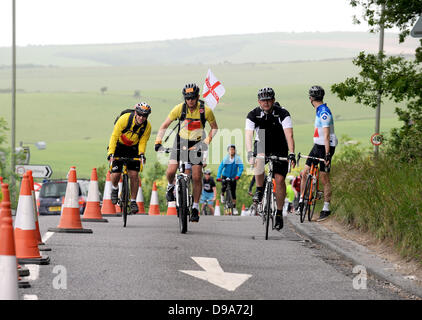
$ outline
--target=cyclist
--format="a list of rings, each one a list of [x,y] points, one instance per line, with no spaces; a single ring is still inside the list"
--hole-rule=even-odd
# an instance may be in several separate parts
[[[221,202],[224,203],[224,194],[227,188],[227,183],[226,178],[231,178],[230,186],[233,204],[234,206],[233,213],[238,214],[236,207],[236,186],[237,182],[242,174],[243,170],[243,163],[240,157],[236,153],[236,146],[233,144],[229,144],[227,148],[228,153],[223,159],[218,169],[217,177],[217,181],[222,182],[221,198]]]
[[[107,158],[111,165],[111,182],[112,186],[111,197],[112,204],[117,204],[119,190],[118,185],[121,176],[123,164],[121,160],[114,160],[115,157],[142,158],[144,162],[146,161],[145,154],[146,146],[151,134],[151,125],[147,119],[151,112],[151,107],[145,102],[141,102],[136,104],[133,111],[122,114],[118,119],[115,125],[109,141],[108,152]],[[132,214],[138,213],[138,208],[136,200],[139,184],[138,174],[140,170],[140,160],[136,161],[132,160],[127,163],[131,191],[130,198],[130,209]]]
[[[292,213],[293,211],[293,204],[295,196],[295,193],[293,187],[293,176],[287,176],[286,196],[286,200],[289,200],[284,202],[288,202],[287,209],[287,213]]]
[[[316,112],[314,136],[314,146],[308,156],[322,158],[326,161],[320,163],[320,179],[324,185],[324,206],[317,221],[323,221],[330,215],[331,185],[329,176],[331,161],[333,155],[338,141],[334,131],[334,123],[332,114],[326,103],[322,102],[326,91],[320,86],[316,85],[309,88],[309,98],[312,105]],[[307,176],[313,161],[311,159],[307,159],[305,166],[301,173],[301,196],[299,202],[300,209],[303,209],[303,190],[305,186]],[[326,168],[328,172],[324,172]]]
[[[245,130],[246,142],[246,147],[248,154],[248,161],[252,166],[255,162],[255,156],[273,155],[283,157],[287,157],[294,167],[296,163],[294,150],[295,146],[293,135],[293,128],[290,113],[275,100],[275,93],[273,89],[269,87],[265,87],[258,91],[258,100],[259,106],[250,111],[247,116]],[[286,192],[285,178],[288,170],[288,166],[287,162],[275,162],[273,167],[276,186],[276,196],[277,208],[275,229],[280,230],[283,228],[283,222],[282,213]],[[254,172],[256,180],[256,192],[254,196],[254,202],[262,202],[264,187],[264,161],[258,158],[257,165]],[[254,150],[252,150],[252,142],[255,131],[255,135]]]
[[[208,147],[217,131],[218,127],[213,111],[200,99],[200,89],[195,83],[190,83],[185,85],[182,91],[184,102],[177,105],[172,109],[167,118],[162,124],[157,134],[155,145],[155,151],[159,151],[162,147],[162,140],[166,130],[172,122],[178,120],[178,130],[171,154],[166,174],[168,182],[167,193],[166,197],[168,202],[175,201],[174,189],[175,186],[174,181],[176,172],[178,168],[178,161],[186,161],[190,163],[186,168],[186,174],[192,172],[193,190],[193,203],[190,221],[195,222],[199,222],[199,203],[202,190],[202,169],[206,164],[206,154],[208,151]],[[207,137],[205,133],[205,125],[207,121],[211,128]]]
[[[201,198],[201,205],[202,203],[201,211],[201,213],[206,200],[207,204],[210,210],[212,215],[214,215],[214,211],[213,204],[216,199],[216,194],[217,194],[215,181],[214,180],[212,176],[211,178],[211,170],[207,169],[204,172],[203,184],[203,188]]]

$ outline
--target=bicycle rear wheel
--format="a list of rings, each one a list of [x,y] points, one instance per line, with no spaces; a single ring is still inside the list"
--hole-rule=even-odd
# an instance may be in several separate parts
[[[303,207],[302,211],[300,213],[300,222],[303,223],[305,219],[307,212],[310,206],[309,201],[309,196],[312,180],[310,179],[312,179],[311,175],[308,175],[305,186],[303,204],[304,204]]]
[[[121,203],[121,207],[123,219],[123,227],[126,227],[127,222],[127,218],[129,202],[129,188],[128,177],[127,175],[123,175],[122,180],[122,186]]]
[[[268,240],[269,227],[270,223],[270,218],[272,222],[272,218],[271,216],[272,212],[272,191],[273,187],[272,182],[269,182],[265,190],[265,196],[266,202],[264,210],[265,214],[265,240]]]
[[[187,191],[187,187],[186,182],[184,179],[180,179],[179,184],[179,191],[178,189],[179,197],[179,209],[178,207],[179,213],[179,224],[180,232],[182,233],[186,233],[187,231],[188,210]]]

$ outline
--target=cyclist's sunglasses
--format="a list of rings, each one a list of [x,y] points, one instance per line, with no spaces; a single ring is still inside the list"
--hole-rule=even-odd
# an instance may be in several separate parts
[[[143,117],[148,118],[149,113],[148,115],[148,113],[143,113],[136,110],[137,111],[135,111],[138,116],[142,116]]]

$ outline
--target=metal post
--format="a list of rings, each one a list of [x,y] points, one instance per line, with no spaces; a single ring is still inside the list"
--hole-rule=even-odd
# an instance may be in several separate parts
[[[380,31],[379,44],[379,50],[378,57],[381,63],[382,58],[384,43],[384,24],[383,19],[385,7],[385,4],[382,4],[381,11]],[[377,103],[376,114],[375,133],[380,133],[380,121],[381,103],[381,99],[382,93],[380,89],[378,92]],[[374,153],[375,157],[377,157],[379,152],[379,147],[377,144],[374,148]],[[382,68],[381,70],[380,68],[379,73],[380,79],[382,76]]]
[[[14,175],[16,158],[15,160],[15,144],[16,122],[16,4],[14,0],[12,2],[12,101],[11,124],[11,186],[10,190],[11,202],[13,205],[15,198],[15,192],[14,194],[15,186],[15,180]]]

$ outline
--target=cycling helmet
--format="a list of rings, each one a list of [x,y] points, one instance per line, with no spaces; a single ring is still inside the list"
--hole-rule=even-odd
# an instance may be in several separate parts
[[[233,147],[236,151],[236,146],[233,144],[229,144],[227,147],[227,151],[229,151],[229,149]]]
[[[275,99],[275,93],[273,89],[269,87],[264,87],[258,91],[258,100],[271,100]]]
[[[309,90],[309,96],[313,98],[313,99],[318,101],[322,101],[325,94],[325,93],[324,89],[320,86],[314,85]]]
[[[183,89],[182,92],[183,95],[185,100],[189,98],[195,98],[199,97],[200,88],[194,83],[188,83],[190,84],[186,84]]]
[[[151,107],[145,102],[141,102],[135,105],[135,109],[136,113],[140,116],[143,116],[148,117],[148,116],[151,112]]]
[[[211,174],[211,170],[210,169],[206,169],[204,172],[204,174]]]

